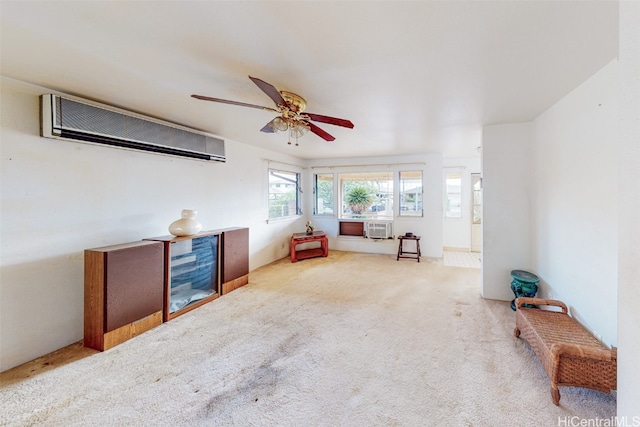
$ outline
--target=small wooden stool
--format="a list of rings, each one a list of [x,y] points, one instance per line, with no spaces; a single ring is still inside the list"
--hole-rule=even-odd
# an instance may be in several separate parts
[[[402,236],[398,236],[399,242],[397,257],[397,261],[401,258],[406,258],[417,259],[418,262],[420,262],[421,251],[420,250],[420,236],[408,236],[404,235]],[[403,240],[410,240],[415,241],[416,248],[415,252],[410,252],[403,249]]]

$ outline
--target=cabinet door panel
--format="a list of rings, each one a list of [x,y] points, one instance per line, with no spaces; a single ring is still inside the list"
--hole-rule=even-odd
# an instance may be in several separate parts
[[[223,235],[224,244],[223,255],[224,253],[223,264],[223,282],[227,282],[243,276],[249,273],[249,261],[248,256],[249,250],[248,246],[249,242],[249,228],[240,228],[237,229],[225,231]]]
[[[106,305],[105,332],[111,331],[140,319],[163,309],[163,285],[164,281],[163,244],[159,244],[140,246],[117,250],[106,253],[106,276],[105,297]]]

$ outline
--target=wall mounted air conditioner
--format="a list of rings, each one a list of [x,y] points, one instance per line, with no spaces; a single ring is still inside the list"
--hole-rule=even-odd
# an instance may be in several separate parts
[[[226,161],[224,141],[205,133],[170,123],[146,117],[113,107],[88,101],[71,99],[51,94],[41,95],[41,136],[50,138],[63,139],[81,142],[106,145],[122,148],[154,152],[160,154],[171,155],[203,160]]]
[[[393,238],[392,226],[392,222],[365,222],[365,232],[367,238],[380,239],[389,239]]]

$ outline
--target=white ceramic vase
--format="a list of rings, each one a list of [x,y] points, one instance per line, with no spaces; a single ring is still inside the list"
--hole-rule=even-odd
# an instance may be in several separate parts
[[[184,209],[181,213],[181,218],[171,223],[169,227],[169,231],[172,235],[177,236],[187,236],[196,234],[202,230],[202,225],[196,218],[197,214],[197,210]]]

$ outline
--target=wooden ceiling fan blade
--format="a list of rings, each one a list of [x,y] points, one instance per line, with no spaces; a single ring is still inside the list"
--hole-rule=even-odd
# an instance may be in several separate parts
[[[336,118],[312,113],[303,113],[306,115],[312,120],[318,122],[330,124],[344,127],[349,128],[354,128],[354,124],[350,121],[345,119]]]
[[[248,77],[265,93],[273,100],[276,105],[289,106],[282,96],[280,92],[272,85],[260,79],[250,76]]]
[[[334,137],[325,131],[314,124],[312,123],[307,123],[310,129],[310,131],[319,136],[325,140],[330,142],[335,140],[335,137]]]
[[[258,105],[229,100],[211,97],[193,94],[192,97],[197,99],[209,101],[222,103],[240,106],[259,109],[274,112],[278,112],[278,110],[268,107],[260,106]]]

